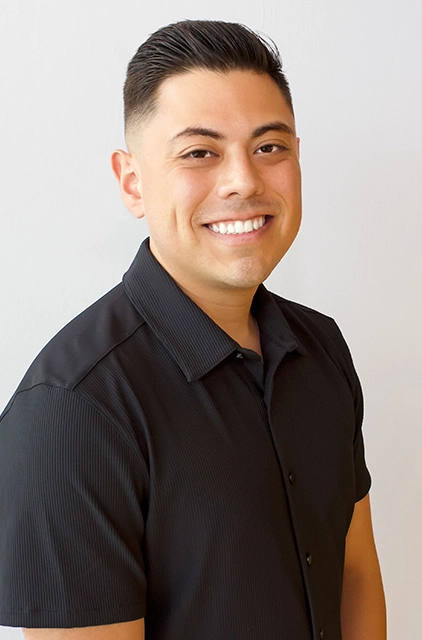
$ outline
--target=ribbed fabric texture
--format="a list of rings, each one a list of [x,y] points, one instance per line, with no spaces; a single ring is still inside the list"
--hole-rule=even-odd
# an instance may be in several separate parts
[[[143,492],[142,474],[135,457],[115,429],[96,410],[77,394],[61,388],[39,385],[18,395],[13,406],[13,415],[6,415],[2,422],[1,475],[2,479],[1,504],[6,506],[6,530],[2,527],[0,542],[1,573],[0,590],[1,611],[6,625],[60,627],[73,626],[76,611],[78,626],[91,625],[94,617],[99,615],[105,624],[123,616],[126,621],[144,616],[146,586],[139,540],[143,529],[143,520],[140,506]],[[124,575],[124,580],[116,590],[116,575]],[[128,539],[128,530],[134,534]]]
[[[265,362],[265,381],[262,389],[262,372],[248,356],[180,291],[143,245],[124,282],[66,327],[40,354],[1,417],[0,431],[0,623],[13,626],[71,627],[107,624],[146,616],[147,640],[190,640],[262,638],[266,640],[308,640],[319,637],[322,628],[326,638],[340,638],[339,614],[345,537],[355,502],[367,493],[371,481],[365,465],[361,430],[362,395],[348,350],[333,320],[272,295],[261,286],[253,304],[260,328]]]

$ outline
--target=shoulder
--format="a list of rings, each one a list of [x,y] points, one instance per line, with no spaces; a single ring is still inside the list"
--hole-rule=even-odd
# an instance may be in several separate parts
[[[284,298],[276,294],[270,293],[293,330],[305,335],[308,334],[313,334],[316,336],[329,336],[338,340],[341,335],[340,329],[333,318],[319,311],[299,303]]]
[[[47,417],[64,424],[71,416],[73,420],[79,416],[75,424],[85,421],[93,424],[104,419],[112,423],[117,423],[107,410],[108,403],[103,398],[101,379],[97,372],[101,364],[108,372],[111,368],[109,361],[118,350],[124,345],[144,322],[126,295],[122,286],[118,285],[75,318],[58,333],[43,349],[29,368],[0,417],[2,421],[6,417],[14,423],[25,423],[27,429],[32,422],[43,425]],[[89,376],[93,377],[92,393],[81,393],[78,387]],[[116,371],[116,376],[120,376],[120,371]]]
[[[352,357],[348,346],[339,327],[333,318],[319,311],[296,302],[291,301],[272,293],[273,298],[283,314],[291,330],[309,354],[317,357],[322,349],[341,369],[349,377],[356,377]]]
[[[109,373],[112,369],[108,359],[125,344],[144,322],[126,295],[122,286],[118,285],[71,321],[53,337],[32,363],[0,417],[1,423],[1,444],[5,452],[11,448],[18,448],[16,442],[20,439],[35,451],[45,446],[51,450],[54,446],[87,451],[98,451],[100,440],[107,449],[111,441],[126,442],[126,449],[137,452],[139,448],[130,429],[125,426],[115,413],[108,412],[109,400],[102,377],[97,373],[102,364]],[[88,378],[92,378],[91,390],[80,389],[81,383]],[[112,374],[119,378],[121,373],[119,369]]]
[[[60,387],[71,390],[84,378],[95,365],[131,336],[144,321],[127,297],[121,283],[94,303],[70,322],[53,337],[40,353],[29,368],[20,384],[18,391],[27,390],[37,385],[43,384]]]

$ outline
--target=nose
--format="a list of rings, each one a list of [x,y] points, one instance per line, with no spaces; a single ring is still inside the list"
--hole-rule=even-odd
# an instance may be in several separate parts
[[[237,196],[243,199],[262,194],[264,188],[264,184],[261,176],[251,157],[245,153],[233,153],[225,158],[220,167],[220,173],[218,183],[218,196],[224,199],[234,196]]]

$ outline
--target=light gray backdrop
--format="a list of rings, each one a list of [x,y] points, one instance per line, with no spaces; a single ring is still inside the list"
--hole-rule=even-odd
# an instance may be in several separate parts
[[[212,3],[189,0],[153,2],[97,0],[0,0],[0,164],[0,284],[1,288],[0,375],[0,404],[3,408],[35,354],[62,325],[120,280],[148,229],[125,211],[109,168],[110,150],[123,145],[121,91],[127,62],[141,42],[157,27],[182,18],[204,18],[240,21],[271,36],[278,43],[293,92],[301,144],[304,181],[304,223],[298,241],[268,283],[276,292],[335,316],[351,347],[364,388],[366,400],[365,432],[368,463],[373,475],[372,501],[376,536],[388,600],[390,640],[415,640],[420,637],[422,580],[419,568],[422,462],[421,407],[421,230],[422,100],[421,63],[422,2],[416,0],[268,0],[257,2],[216,0]],[[1,628],[0,639],[21,638],[20,631]]]

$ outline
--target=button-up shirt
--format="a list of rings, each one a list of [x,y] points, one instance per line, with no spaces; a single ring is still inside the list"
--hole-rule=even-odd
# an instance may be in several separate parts
[[[347,347],[333,319],[272,294],[260,285],[251,307],[260,329],[263,359],[239,345],[190,300],[152,256],[146,241],[120,284],[61,331],[38,356],[2,415],[0,434],[0,624],[31,627],[72,627],[107,624],[145,617],[147,640],[234,640],[248,638],[299,640],[340,637],[340,609],[345,539],[355,503],[369,491],[370,479],[364,460],[362,433],[362,393]]]

